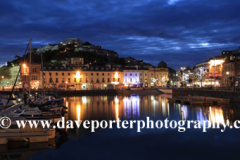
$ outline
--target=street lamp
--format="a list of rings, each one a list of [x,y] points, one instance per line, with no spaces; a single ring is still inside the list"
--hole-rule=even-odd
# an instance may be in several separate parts
[[[4,76],[0,77],[3,79],[4,79]]]
[[[228,77],[229,73],[230,72],[226,72],[227,76],[227,91],[228,89],[228,81],[229,75]]]

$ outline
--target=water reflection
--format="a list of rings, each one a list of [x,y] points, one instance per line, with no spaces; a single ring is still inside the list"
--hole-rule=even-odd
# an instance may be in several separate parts
[[[124,106],[123,105],[124,109],[124,117],[130,119],[130,118],[133,119],[138,119],[138,118],[140,115],[140,107],[139,109],[140,105],[139,104],[140,100],[138,96],[132,96],[130,97],[125,97],[123,98]]]
[[[136,96],[125,97],[121,96],[84,96],[82,97],[64,97],[65,104],[68,108],[68,114],[69,119],[76,120],[90,120],[101,119],[112,120],[120,118],[123,119],[138,119],[145,116],[156,116],[169,117],[170,113],[169,106],[169,99],[159,96],[146,96],[142,97]]]
[[[159,95],[155,96],[151,95],[147,95],[145,96],[131,96],[127,97],[121,96],[93,96],[71,97],[64,97],[65,104],[68,108],[68,118],[74,120],[106,120],[127,119],[144,119],[148,116],[153,119],[163,119],[167,118],[175,120],[199,120],[203,125],[203,121],[208,120],[213,123],[217,123],[221,124],[226,123],[228,126],[232,124],[234,120],[239,119],[239,109],[235,108],[211,106],[207,107],[196,107],[177,104],[171,101],[171,99],[166,98]]]

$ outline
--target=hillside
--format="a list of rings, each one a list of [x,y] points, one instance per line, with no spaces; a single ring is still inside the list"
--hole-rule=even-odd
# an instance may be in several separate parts
[[[51,63],[51,60],[63,60],[67,58],[76,57],[82,57],[84,58],[84,62],[85,64],[94,65],[105,65],[108,63],[113,63],[121,65],[124,65],[125,63],[124,58],[114,57],[109,57],[106,55],[100,55],[95,52],[78,51],[76,52],[73,50],[75,49],[74,45],[72,45],[70,44],[65,47],[62,47],[57,50],[43,52],[43,60],[44,64],[51,65],[62,65],[59,63]],[[19,56],[15,56],[15,58],[13,61],[9,62],[8,63],[8,67],[11,63],[15,64],[18,64],[22,62],[28,62],[29,60],[29,53],[25,54],[27,55]],[[32,55],[32,63],[41,63],[41,55],[36,53],[37,52],[33,52]]]

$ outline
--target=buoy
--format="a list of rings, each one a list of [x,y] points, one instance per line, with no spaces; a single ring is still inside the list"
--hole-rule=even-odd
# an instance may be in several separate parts
[[[208,100],[207,99],[207,97],[204,97],[204,101]]]

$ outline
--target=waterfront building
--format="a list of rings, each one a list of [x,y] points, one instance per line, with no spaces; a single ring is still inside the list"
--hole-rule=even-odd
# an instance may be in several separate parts
[[[166,62],[162,61],[158,64],[158,68],[168,68],[168,72],[169,74],[168,75],[170,83],[170,85],[177,85],[177,84],[179,80],[178,79],[176,70],[175,70],[170,67],[168,67]]]
[[[48,88],[56,87],[60,89],[75,90],[97,89],[106,89],[110,87],[111,88],[117,89],[123,87],[123,75],[122,68],[118,67],[111,67],[111,65],[105,66],[91,66],[87,65],[83,66],[76,66],[72,65],[70,66],[64,65],[66,66],[55,66],[43,67],[43,71],[44,83],[45,87]],[[42,72],[40,72],[40,79],[42,76]]]
[[[126,67],[123,69],[124,81],[125,86],[141,86],[145,87],[158,86],[166,86],[168,79],[169,81],[168,72],[168,68],[160,68],[156,67],[148,68],[141,67],[137,65],[134,67]]]
[[[168,68],[161,68],[155,67],[153,68],[147,68],[149,69],[149,73],[148,84],[150,86],[157,86],[166,87],[167,83],[167,81],[169,81],[168,73],[169,74]]]
[[[207,73],[205,74],[207,79],[209,79],[210,82],[211,80],[211,85],[217,86],[221,86],[222,84],[222,65],[225,60],[224,58],[220,56],[217,56],[213,59],[208,60],[209,64],[209,73]]]
[[[222,70],[223,82],[224,86],[239,86],[240,76],[240,61],[237,59],[233,59],[235,60],[226,60],[223,64],[223,72]]]
[[[38,89],[41,82],[40,81],[40,75],[41,65],[36,63],[32,63],[31,66],[31,78],[30,85],[31,89]],[[20,75],[21,83],[21,87],[24,89],[28,90],[29,86],[29,64],[27,63],[23,63],[20,65],[21,69]]]
[[[134,66],[136,67],[125,68],[123,69],[124,81],[125,86],[130,86],[128,87],[135,86],[144,86],[148,87],[148,78],[149,72],[148,68],[138,68],[138,66]]]

